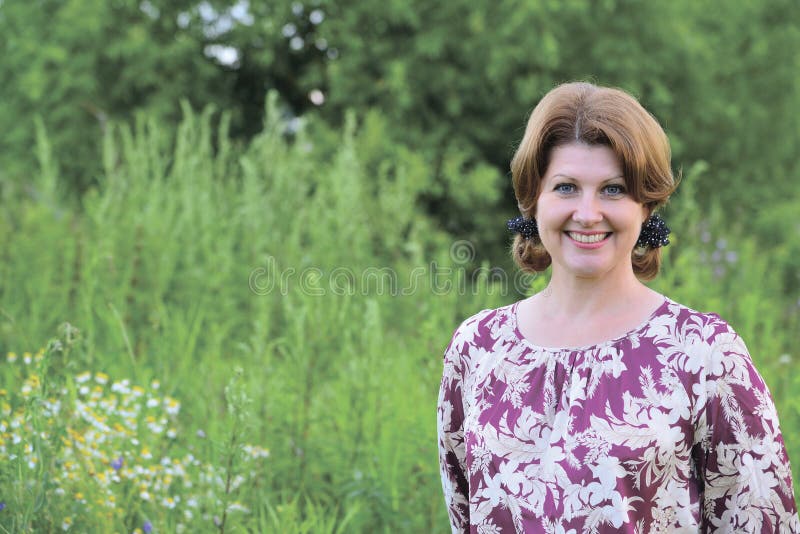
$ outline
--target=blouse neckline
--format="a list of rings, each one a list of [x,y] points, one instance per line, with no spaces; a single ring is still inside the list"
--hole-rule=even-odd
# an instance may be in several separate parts
[[[512,304],[508,313],[509,324],[516,340],[523,345],[534,350],[550,352],[569,352],[590,351],[612,346],[621,342],[639,333],[643,330],[658,316],[665,312],[672,301],[668,297],[664,297],[663,302],[643,321],[637,326],[627,332],[612,339],[588,345],[573,347],[548,347],[535,344],[525,337],[518,327],[517,314],[518,305],[523,301],[518,301]]]

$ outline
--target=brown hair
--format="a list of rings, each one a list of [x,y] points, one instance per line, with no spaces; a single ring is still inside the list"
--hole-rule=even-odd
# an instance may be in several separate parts
[[[511,163],[514,190],[521,214],[526,218],[534,218],[542,180],[547,170],[552,150],[558,146],[576,142],[592,145],[602,145],[610,147],[620,160],[627,189],[633,199],[642,204],[652,213],[666,202],[677,185],[670,167],[671,154],[667,136],[655,118],[631,95],[619,89],[603,87],[584,82],[575,82],[557,86],[545,95],[532,112],[523,137]],[[517,234],[512,245],[512,256],[522,270],[529,272],[543,271],[551,264],[551,258],[538,239],[525,239]],[[659,248],[647,248],[643,254],[632,250],[632,263],[634,272],[641,280],[649,280],[655,277],[660,267],[662,253]]]

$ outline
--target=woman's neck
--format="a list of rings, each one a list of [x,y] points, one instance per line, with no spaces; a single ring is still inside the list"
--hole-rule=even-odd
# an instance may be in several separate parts
[[[632,272],[616,276],[607,276],[600,279],[591,279],[568,276],[559,276],[559,272],[554,272],[548,287],[536,296],[540,301],[540,311],[551,317],[569,317],[573,319],[584,316],[593,317],[600,313],[606,313],[624,309],[634,303],[656,303],[661,296],[640,282]]]

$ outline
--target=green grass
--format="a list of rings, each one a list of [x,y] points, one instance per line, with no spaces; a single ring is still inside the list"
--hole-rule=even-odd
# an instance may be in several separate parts
[[[469,270],[481,265],[480,252],[457,243],[423,214],[419,200],[432,185],[432,170],[415,154],[379,143],[386,125],[373,117],[356,129],[352,116],[344,133],[331,133],[314,124],[288,140],[271,104],[264,132],[246,147],[229,144],[224,114],[187,112],[176,132],[146,119],[110,129],[105,140],[104,170],[94,189],[77,199],[64,192],[43,131],[39,137],[40,174],[26,186],[4,185],[0,221],[0,353],[17,355],[0,363],[5,428],[3,454],[17,457],[0,465],[0,525],[7,531],[49,531],[68,526],[77,531],[132,531],[150,521],[157,531],[444,532],[448,529],[437,467],[435,413],[442,353],[456,324],[471,313],[521,298],[510,286],[484,279],[472,283]],[[656,288],[687,305],[720,313],[742,334],[776,398],[790,455],[800,463],[800,405],[794,392],[798,306],[777,276],[790,256],[769,253],[727,221],[721,210],[702,211],[692,200],[690,185],[705,172],[699,167],[688,174],[683,194],[667,214],[676,236]],[[140,406],[133,435],[120,430],[94,433],[98,452],[88,460],[80,442],[94,422],[81,411],[93,392],[81,390],[87,375],[108,424],[128,425],[119,408],[123,401]],[[156,471],[124,478],[114,467],[121,457],[126,468]],[[187,475],[166,475],[163,457],[182,466]],[[141,398],[124,391],[141,386]],[[509,283],[515,273],[504,263]],[[169,412],[171,398],[181,406]],[[105,484],[115,473],[123,479]]]

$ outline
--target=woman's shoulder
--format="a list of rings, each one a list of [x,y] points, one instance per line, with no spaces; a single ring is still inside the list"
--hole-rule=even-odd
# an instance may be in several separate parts
[[[492,350],[496,345],[498,340],[503,334],[503,330],[509,326],[509,319],[514,303],[500,307],[483,309],[463,320],[454,331],[446,352],[455,356],[464,357],[474,353],[481,353]]]
[[[720,357],[731,357],[738,354],[741,363],[747,366],[752,364],[748,350],[743,340],[731,325],[716,312],[702,312],[668,298],[664,311],[652,319],[647,328],[646,335],[658,346],[667,346],[700,358],[708,365]]]
[[[453,333],[451,343],[454,341],[461,341],[474,340],[481,337],[486,334],[497,320],[502,320],[506,313],[514,304],[502,306],[503,307],[483,309],[463,320],[456,328]]]
[[[708,340],[722,334],[735,334],[733,327],[716,312],[700,311],[665,296],[666,306],[662,307],[663,312],[654,318],[654,322],[662,322],[673,323],[675,331],[695,333]]]

